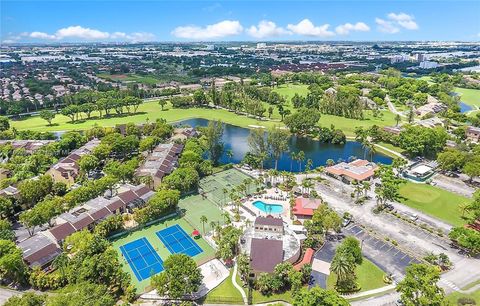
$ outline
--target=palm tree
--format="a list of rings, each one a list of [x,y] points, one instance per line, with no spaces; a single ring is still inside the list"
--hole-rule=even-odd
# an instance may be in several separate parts
[[[396,125],[397,126],[398,126],[400,121],[401,121],[401,117],[400,114],[397,113],[395,117]]]
[[[297,158],[297,153],[295,152],[291,152],[290,155],[291,160],[290,161],[290,172],[292,172],[293,168],[293,163],[294,159],[296,162]]]
[[[222,214],[223,220],[224,218],[224,223],[227,224],[231,223],[230,222],[230,216],[228,212],[224,211]]]
[[[56,257],[52,263],[52,264],[54,268],[59,270],[60,272],[61,277],[64,278],[65,276],[65,268],[67,267],[69,259],[67,255],[66,254],[62,252],[59,256]]]
[[[337,281],[336,286],[340,286],[342,282],[352,278],[354,276],[355,264],[353,256],[349,256],[343,252],[335,254],[329,270],[337,275]]]
[[[313,160],[311,159],[307,159],[306,166],[305,165],[305,170],[306,178],[308,177],[308,173],[311,169],[313,165]]]
[[[299,165],[299,172],[303,171],[302,170],[302,163],[305,159],[305,153],[303,151],[299,151],[298,154],[297,158]]]
[[[227,197],[226,197],[229,191],[225,188],[222,189],[222,190],[224,197],[224,205],[228,204],[227,203]]]
[[[363,187],[357,183],[355,187],[354,192],[356,195],[356,201],[358,201],[359,197],[363,190]]]
[[[213,221],[210,222],[210,226],[211,228],[213,233],[213,237],[215,237],[216,230],[217,226],[217,222]]]
[[[229,162],[230,162],[234,155],[233,151],[230,149],[226,151],[226,155],[228,158]]]
[[[369,189],[370,191],[371,186],[370,182],[366,181],[362,182],[362,183],[365,196],[365,198],[368,194]]]
[[[204,215],[203,214],[200,218],[200,222],[202,223],[203,230],[204,236],[205,234],[205,225],[208,221],[207,217]]]

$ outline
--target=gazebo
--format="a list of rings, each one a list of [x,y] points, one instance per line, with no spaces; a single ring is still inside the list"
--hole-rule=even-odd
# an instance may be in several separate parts
[[[194,229],[192,233],[192,236],[196,239],[200,238],[201,236],[200,232],[196,229]]]

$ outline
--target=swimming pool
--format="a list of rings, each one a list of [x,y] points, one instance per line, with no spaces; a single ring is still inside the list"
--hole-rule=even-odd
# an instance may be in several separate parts
[[[282,213],[283,211],[283,206],[279,204],[267,204],[260,200],[256,201],[251,204],[256,207],[258,209],[266,213]]]

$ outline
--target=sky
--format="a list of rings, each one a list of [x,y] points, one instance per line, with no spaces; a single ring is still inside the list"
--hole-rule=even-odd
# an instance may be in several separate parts
[[[436,40],[441,41],[480,41],[480,1],[433,0],[425,1],[410,0],[342,1],[272,1],[181,1],[134,1],[130,0],[104,1],[50,1],[0,0],[0,42],[6,43],[115,42],[178,41],[182,42],[199,41],[388,41]]]

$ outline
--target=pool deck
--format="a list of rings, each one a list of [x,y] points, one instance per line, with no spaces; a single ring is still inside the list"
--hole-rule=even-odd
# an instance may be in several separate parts
[[[266,194],[259,196],[249,198],[242,204],[247,208],[256,214],[256,216],[264,216],[271,215],[277,217],[282,217],[285,221],[290,220],[290,213],[289,200],[288,193],[276,188],[271,188],[266,190]],[[265,212],[254,206],[253,203],[257,201],[261,201],[266,204],[279,205],[283,205],[283,213],[271,213]],[[249,214],[245,214],[252,217],[252,222],[256,218]]]

